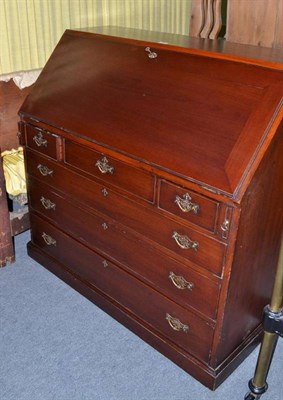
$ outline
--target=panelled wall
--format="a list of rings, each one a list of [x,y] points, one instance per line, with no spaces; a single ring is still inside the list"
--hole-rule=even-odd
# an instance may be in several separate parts
[[[283,49],[283,0],[228,0],[227,25],[227,31],[226,36],[227,40],[232,42],[248,44],[265,47],[270,47]]]

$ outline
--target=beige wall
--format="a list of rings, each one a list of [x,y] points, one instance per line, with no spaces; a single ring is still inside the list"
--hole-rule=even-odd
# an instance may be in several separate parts
[[[190,10],[191,0],[0,0],[0,75],[18,71],[40,68],[44,65],[62,34],[66,28],[79,28],[103,25],[114,25],[168,32],[187,34],[189,30]]]

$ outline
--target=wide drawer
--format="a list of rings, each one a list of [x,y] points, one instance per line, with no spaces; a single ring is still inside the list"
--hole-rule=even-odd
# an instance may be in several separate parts
[[[207,322],[193,313],[189,312],[150,288],[106,259],[80,244],[51,225],[32,214],[31,216],[32,240],[35,244],[61,263],[86,283],[93,285],[131,313],[138,319],[142,320],[165,337],[186,351],[208,364],[214,329]]]
[[[161,180],[160,183],[159,196],[159,200],[158,204],[160,208],[165,210],[189,222],[202,227],[212,232],[215,232],[217,218],[219,207],[219,203],[213,200],[207,198],[189,190],[171,183]]]
[[[57,225],[91,247],[118,262],[148,284],[160,292],[168,296],[182,306],[192,308],[212,319],[216,318],[217,309],[220,287],[219,283],[205,277],[194,270],[180,263],[136,237],[133,233],[111,219],[94,213],[90,213],[74,204],[49,187],[34,179],[30,179],[29,183],[30,193],[30,207]]]
[[[36,127],[30,125],[26,125],[26,142],[28,147],[50,157],[56,160],[59,154],[61,143],[61,138],[58,136],[52,133]]]
[[[190,228],[165,217],[158,212],[157,208],[152,205],[143,206],[104,187],[59,165],[59,164],[43,158],[29,152],[27,158],[28,172],[35,177],[42,178],[47,183],[66,193],[71,197],[78,200],[124,224],[132,229],[162,246],[174,257],[178,258],[182,262],[188,262],[196,264],[210,271],[219,276],[222,275],[226,245],[206,235],[204,235]]]
[[[155,180],[154,176],[109,156],[102,153],[77,144],[67,140],[65,142],[65,163],[77,168],[97,178],[102,180],[108,184],[118,187],[145,199],[149,201],[153,201]]]

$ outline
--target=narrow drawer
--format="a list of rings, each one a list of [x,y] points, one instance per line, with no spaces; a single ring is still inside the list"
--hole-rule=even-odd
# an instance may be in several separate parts
[[[177,222],[158,213],[157,208],[151,205],[142,205],[135,202],[108,189],[97,183],[75,173],[50,160],[45,159],[29,152],[27,159],[28,171],[37,178],[43,179],[48,184],[66,193],[71,197],[107,215],[126,226],[132,229],[162,246],[171,253],[172,257],[176,257],[182,262],[188,261],[202,267],[219,276],[222,275],[226,245],[211,237],[200,233],[187,226]]]
[[[193,313],[188,311],[166,298],[118,267],[107,259],[100,256],[91,250],[80,244],[51,225],[32,214],[31,216],[32,240],[37,246],[61,263],[74,274],[87,283],[94,286],[144,323],[150,326],[172,342],[194,356],[207,363],[209,359],[209,351],[211,347],[214,328],[205,321]]]
[[[94,177],[102,180],[108,184],[121,188],[140,197],[152,202],[153,200],[155,179],[152,175],[102,153],[77,144],[67,140],[65,142],[65,162],[70,165],[89,174]]]
[[[170,183],[163,180],[160,181],[159,203],[159,207],[189,222],[202,227],[212,232],[215,232],[217,218],[219,207],[219,203],[179,186]]]
[[[59,151],[61,144],[61,138],[58,136],[52,133],[30,125],[26,125],[26,142],[28,147],[39,152],[56,160],[58,159]]]
[[[131,231],[129,232],[122,226],[105,217],[80,209],[55,191],[35,180],[30,180],[29,184],[31,197],[30,204],[33,209],[59,226],[88,245],[118,262],[155,289],[171,298],[177,303],[183,306],[192,308],[212,319],[216,318],[217,309],[220,287],[219,282],[209,279],[169,257],[152,246],[137,238]]]

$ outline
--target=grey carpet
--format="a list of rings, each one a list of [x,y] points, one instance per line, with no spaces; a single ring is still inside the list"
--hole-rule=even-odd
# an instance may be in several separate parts
[[[214,393],[207,389],[187,374],[53,275],[28,257],[26,253],[26,244],[30,234],[25,233],[16,238],[17,262],[0,270],[0,292],[1,296],[0,325],[1,329],[0,342],[0,400],[164,400],[181,400],[200,399],[221,400],[225,399],[236,400],[243,399],[247,389],[247,383],[253,374],[257,356],[257,349]],[[280,338],[268,380],[269,390],[261,399],[283,400],[283,340]]]

